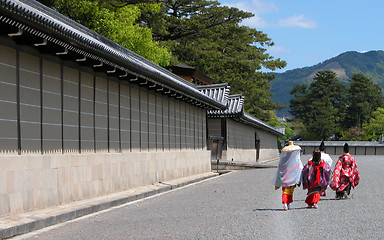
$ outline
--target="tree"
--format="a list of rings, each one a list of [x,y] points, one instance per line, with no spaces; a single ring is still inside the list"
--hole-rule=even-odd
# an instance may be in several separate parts
[[[88,0],[39,0],[53,7],[57,11],[87,27],[109,39],[138,54],[162,66],[168,66],[171,56],[167,49],[158,43],[153,41],[151,30],[152,29],[141,27],[136,23],[141,14],[141,9],[154,13],[160,11],[160,5],[156,4],[137,6],[133,5],[118,7],[113,7],[108,1]]]
[[[312,140],[324,140],[328,139],[333,135],[337,135],[340,130],[340,124],[343,117],[342,110],[345,106],[344,97],[345,87],[338,81],[336,73],[329,71],[319,71],[314,77],[312,82],[309,86],[305,85],[296,85],[290,93],[295,96],[290,102],[291,114],[296,117],[302,120],[305,127],[303,137]]]
[[[370,140],[383,141],[384,133],[384,108],[377,108],[373,113],[372,111],[372,116],[369,121],[363,124],[363,129],[366,133],[365,138],[365,140]]]
[[[261,72],[262,67],[272,70],[285,67],[286,63],[279,59],[275,59],[266,52],[266,47],[275,45],[271,39],[261,31],[240,25],[242,20],[253,16],[253,14],[234,8],[222,6],[217,1],[203,0],[95,0],[83,1],[79,0],[56,0],[55,6],[62,13],[131,50],[163,66],[169,64],[169,59],[164,47],[172,54],[171,64],[183,63],[195,67],[208,76],[214,79],[216,83],[228,82],[231,86],[231,92],[235,94],[240,93],[246,98],[245,105],[246,111],[265,121],[274,118],[274,110],[284,108],[271,101],[270,83],[274,76]],[[155,43],[151,42],[150,29]],[[148,39],[145,43],[141,43],[142,38]],[[118,29],[127,29],[126,33]],[[55,0],[40,0],[50,2]]]
[[[290,100],[290,108],[289,112],[295,117],[301,119],[305,119],[308,108],[309,105],[305,103],[307,103],[309,92],[309,86],[306,84],[301,84],[294,86],[290,92],[290,94],[294,96],[294,98]]]
[[[262,32],[252,28],[240,26],[242,20],[254,15],[235,8],[220,6],[219,2],[207,0],[169,0],[162,4],[162,11],[156,14],[142,14],[141,21],[145,22],[147,26],[152,28],[154,38],[159,41],[171,51],[174,57],[171,63],[176,64],[180,62],[194,67],[215,80],[216,83],[228,82],[231,87],[231,92],[235,94],[240,93],[244,95],[246,111],[265,121],[272,119],[274,115],[274,109],[283,107],[271,101],[270,82],[274,76],[260,72],[261,67],[272,70],[285,67],[286,63],[279,59],[275,59],[268,54],[264,48],[275,45],[269,37]],[[127,0],[124,2],[133,2]]]
[[[370,118],[373,111],[374,111],[379,107],[384,107],[384,99],[382,93],[382,88],[378,84],[374,84],[371,79],[365,76],[361,72],[353,75],[349,81],[350,82],[350,86],[348,90],[347,107],[346,125],[348,128],[355,127],[362,128],[363,124],[367,122]]]

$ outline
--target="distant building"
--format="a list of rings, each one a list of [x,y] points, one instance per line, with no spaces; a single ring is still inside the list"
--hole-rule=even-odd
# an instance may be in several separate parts
[[[349,146],[350,152],[353,155],[384,155],[384,144],[377,142],[357,141],[325,141],[326,152],[331,155],[343,155],[343,145],[347,142]],[[321,141],[294,141],[295,144],[301,146],[303,154],[307,154],[312,155],[313,151],[320,148]]]
[[[208,85],[213,84],[213,79],[211,79],[195,68],[184,64],[180,64],[172,66],[171,65],[170,69],[173,73],[188,81],[197,85]]]

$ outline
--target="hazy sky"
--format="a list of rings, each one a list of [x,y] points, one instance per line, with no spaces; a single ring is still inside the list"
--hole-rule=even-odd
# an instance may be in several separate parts
[[[220,3],[238,8],[253,13],[255,17],[245,20],[243,24],[260,30],[267,34],[276,45],[267,50],[274,57],[287,61],[287,66],[278,72],[283,72],[289,70],[314,65],[347,51],[354,51],[363,52],[373,50],[384,50],[384,0],[276,0],[272,1],[262,0],[219,0]]]

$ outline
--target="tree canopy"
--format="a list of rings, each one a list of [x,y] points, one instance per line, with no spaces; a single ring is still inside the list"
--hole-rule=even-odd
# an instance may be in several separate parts
[[[254,15],[235,8],[221,6],[218,1],[200,0],[169,0],[162,3],[162,11],[154,14],[142,12],[141,21],[145,22],[152,29],[154,38],[159,41],[170,50],[173,56],[172,64],[182,63],[195,67],[208,76],[214,79],[216,83],[228,82],[231,87],[231,92],[235,94],[242,93],[245,98],[245,110],[257,117],[267,121],[274,117],[274,109],[281,108],[278,104],[271,101],[270,82],[274,77],[261,72],[262,67],[272,70],[285,67],[286,63],[279,59],[275,59],[266,52],[266,47],[275,45],[265,33],[252,28],[240,25],[241,21]],[[127,0],[124,2],[132,2]]]
[[[340,121],[340,113],[342,113],[344,92],[344,85],[338,81],[336,73],[329,71],[320,71],[313,77],[313,82],[309,85],[298,85],[290,92],[295,97],[290,101],[291,113],[292,115],[302,120],[304,124],[305,128],[304,136],[309,139],[316,140],[326,140],[333,134],[338,133],[338,125]]]
[[[265,121],[275,118],[275,110],[283,107],[271,101],[270,83],[274,77],[261,71],[262,67],[273,71],[286,66],[286,62],[279,59],[275,59],[267,53],[266,48],[274,45],[271,39],[264,33],[253,28],[240,25],[242,20],[252,17],[252,13],[242,11],[236,8],[221,6],[219,2],[210,0],[66,0],[39,0],[52,5],[55,9],[95,31],[150,60],[163,66],[174,65],[181,63],[194,67],[219,83],[229,82],[233,94],[243,94],[246,100],[245,105],[246,111]]]
[[[142,9],[146,9],[146,11],[154,13],[160,11],[160,6],[155,4],[137,6],[133,5],[119,7],[115,7],[107,1],[89,0],[40,0],[50,6],[59,12],[87,27],[111,40],[136,53],[162,66],[167,66],[170,62],[171,56],[168,50],[157,42],[153,41],[151,29],[147,28],[141,27],[137,22],[141,14]]]
[[[340,140],[363,140],[369,138],[373,139],[378,138],[378,132],[374,131],[372,126],[377,126],[376,122],[380,120],[380,112],[375,111],[379,107],[383,107],[384,104],[381,87],[374,83],[367,77],[360,73],[353,75],[349,80],[350,84],[348,88],[338,80],[335,73],[331,71],[319,71],[315,76],[312,83],[309,86],[305,84],[295,86],[290,93],[294,96],[290,101],[290,112],[299,122],[303,123],[301,133],[304,140],[326,140],[330,138],[340,138]],[[368,122],[372,115],[378,120],[368,124]],[[364,125],[364,132],[362,128]]]
[[[370,140],[383,141],[384,139],[384,108],[377,108],[376,110],[372,112],[372,117],[367,121],[369,122],[364,123],[363,128],[366,134],[365,136],[365,140]]]
[[[353,75],[349,81],[350,82],[350,86],[348,90],[347,103],[346,127],[351,127],[356,126],[361,128],[366,121],[371,117],[371,113],[384,104],[384,101],[382,93],[382,89],[379,85],[372,82],[372,80],[361,73]]]

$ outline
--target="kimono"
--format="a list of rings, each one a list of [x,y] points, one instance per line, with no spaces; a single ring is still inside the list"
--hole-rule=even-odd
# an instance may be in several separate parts
[[[326,161],[324,162],[327,163],[330,168],[332,165],[333,160],[332,159],[329,154],[322,152],[321,153],[321,160],[322,160]],[[310,158],[309,161],[312,161],[312,158]]]
[[[283,187],[288,187],[297,185],[301,183],[301,173],[303,168],[303,164],[300,160],[300,154],[301,150],[300,149],[298,150],[281,152],[280,161],[277,170],[276,174],[273,180],[276,188]]]
[[[331,175],[331,170],[329,166],[326,162],[322,160],[320,164],[316,165],[310,160],[304,167],[302,171],[302,179],[303,189],[308,189],[307,198],[305,202],[310,206],[318,203],[321,195],[325,195],[325,191],[330,181]]]
[[[346,155],[340,156],[337,163],[336,164],[333,174],[333,179],[330,185],[331,189],[335,190],[337,192],[341,192],[347,189],[354,188],[359,184],[360,177],[358,169],[354,158],[353,155],[347,154]]]
[[[330,168],[332,165],[332,163],[333,161],[329,154],[322,152],[321,153],[321,159],[325,161],[328,165]]]
[[[301,148],[297,150],[289,151],[285,151],[281,152],[280,159],[276,174],[272,180],[275,186],[275,189],[282,187],[282,204],[289,204],[293,202],[293,193],[295,186],[301,184],[301,174],[303,167],[303,165],[300,159]]]

